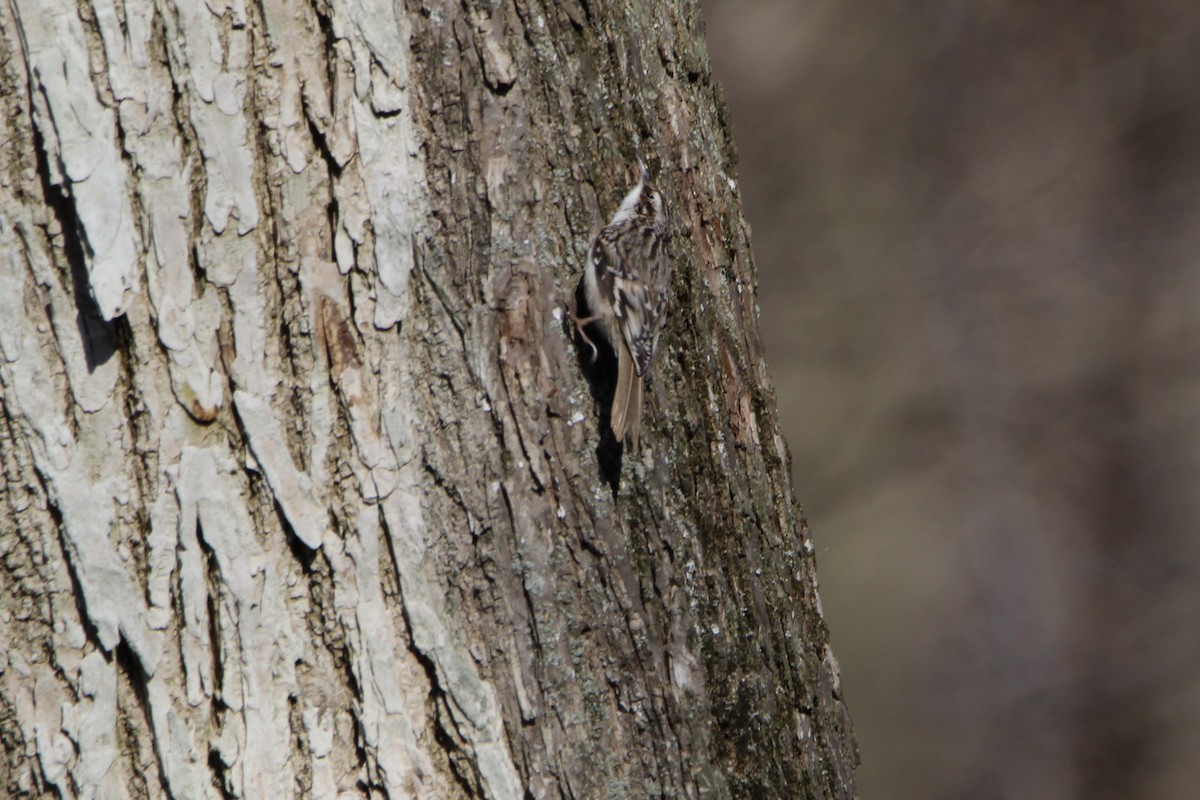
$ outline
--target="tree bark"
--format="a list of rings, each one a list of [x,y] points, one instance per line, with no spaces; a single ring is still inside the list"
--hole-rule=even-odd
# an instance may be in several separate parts
[[[852,797],[856,753],[817,596],[813,547],[796,505],[757,328],[755,279],[723,104],[710,73],[697,5],[506,2],[11,0],[0,7],[0,494],[7,512],[0,526],[0,789],[16,797]],[[591,238],[628,187],[636,157],[646,157],[673,210],[671,315],[648,387],[641,453],[617,446],[606,425],[614,375],[610,358],[591,364],[567,317]]]

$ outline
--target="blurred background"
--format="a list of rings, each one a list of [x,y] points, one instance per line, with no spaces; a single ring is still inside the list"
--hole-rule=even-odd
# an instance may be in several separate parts
[[[1200,796],[1200,167],[1200,6],[1193,0],[929,0],[703,0],[711,57],[728,101],[741,159],[739,170],[760,278],[762,322],[800,498],[814,532],[824,605],[862,755],[858,784],[863,798],[1179,798]]]

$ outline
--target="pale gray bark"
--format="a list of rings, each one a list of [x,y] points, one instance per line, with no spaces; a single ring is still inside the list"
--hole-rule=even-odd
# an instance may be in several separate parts
[[[0,9],[3,149],[0,153],[0,492],[7,510],[1,528],[0,790],[67,797],[564,797],[852,795],[854,748],[817,599],[812,545],[796,512],[755,321],[754,278],[725,129],[694,5],[596,8],[574,3],[184,2],[13,0]],[[607,364],[589,365],[564,319],[590,237],[621,194],[634,156],[647,155],[676,211],[674,310],[649,389],[643,452],[622,452],[606,432]]]

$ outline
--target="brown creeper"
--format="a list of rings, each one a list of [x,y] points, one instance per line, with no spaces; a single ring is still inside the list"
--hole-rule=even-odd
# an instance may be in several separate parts
[[[638,448],[641,420],[644,377],[654,357],[658,339],[666,320],[670,274],[666,251],[669,223],[662,193],[650,183],[645,165],[639,159],[640,181],[628,193],[608,224],[594,238],[584,276],[584,289],[590,317],[573,319],[582,338],[591,346],[593,363],[596,356],[596,347],[582,330],[587,324],[596,323],[618,357],[618,378],[610,416],[610,422],[616,441],[623,441],[628,433],[634,451]]]

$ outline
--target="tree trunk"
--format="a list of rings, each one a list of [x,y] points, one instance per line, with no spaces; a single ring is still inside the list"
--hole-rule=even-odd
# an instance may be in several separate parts
[[[712,82],[697,5],[484,2],[13,0],[0,6],[0,454],[5,517],[0,525],[0,790],[11,795],[82,797],[852,797],[856,753],[817,599],[813,547],[796,508],[758,333],[755,281],[723,104]],[[606,425],[613,380],[611,358],[593,364],[567,318],[591,238],[628,187],[637,156],[646,157],[673,210],[671,315],[649,383],[641,453],[617,445]]]

